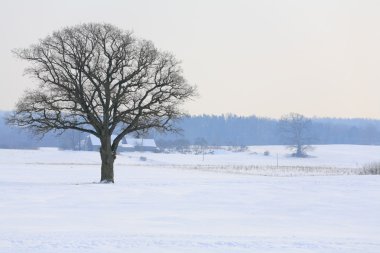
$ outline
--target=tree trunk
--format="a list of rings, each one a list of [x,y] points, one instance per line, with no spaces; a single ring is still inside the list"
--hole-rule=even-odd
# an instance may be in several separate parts
[[[302,157],[303,156],[302,147],[299,143],[297,146],[296,157]]]
[[[106,136],[101,138],[101,144],[100,153],[102,162],[101,169],[101,183],[114,183],[114,171],[113,169],[114,161],[116,157],[115,152],[112,150],[111,145],[111,136]]]

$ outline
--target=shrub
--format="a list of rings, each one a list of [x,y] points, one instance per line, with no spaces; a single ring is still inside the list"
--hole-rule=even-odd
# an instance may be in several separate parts
[[[359,174],[366,175],[380,175],[380,162],[375,162],[377,163],[371,163],[364,166],[363,165],[363,169],[361,173]]]

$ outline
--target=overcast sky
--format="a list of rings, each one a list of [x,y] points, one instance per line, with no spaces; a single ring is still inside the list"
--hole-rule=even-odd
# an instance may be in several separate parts
[[[14,0],[0,0],[0,110],[11,110],[24,90],[35,85],[32,80],[22,75],[25,64],[12,56],[11,49],[26,47],[62,27],[87,22],[107,22],[127,30],[131,30],[139,37],[152,40],[160,49],[174,53],[183,63],[184,75],[189,82],[198,86],[200,97],[185,107],[190,114],[215,114],[230,113],[276,117],[289,112],[296,112],[311,116],[359,117],[380,118],[380,1],[376,0],[233,0],[193,0],[189,1],[169,0],[102,0],[45,0],[22,1]]]

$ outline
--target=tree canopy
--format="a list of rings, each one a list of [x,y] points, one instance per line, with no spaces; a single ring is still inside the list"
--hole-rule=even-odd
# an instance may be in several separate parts
[[[132,33],[108,24],[89,23],[67,28],[55,32],[26,49],[18,49],[14,51],[17,57],[30,63],[25,73],[38,81],[38,88],[27,90],[16,106],[15,113],[7,120],[11,124],[28,128],[39,135],[52,131],[64,131],[68,129],[73,129],[95,135],[102,141],[102,148],[115,152],[119,143],[126,134],[154,128],[160,131],[170,131],[175,130],[172,122],[184,115],[182,104],[196,95],[196,88],[188,84],[183,76],[180,64],[171,53],[159,51],[151,41],[135,38]],[[111,134],[118,136],[109,144]]]

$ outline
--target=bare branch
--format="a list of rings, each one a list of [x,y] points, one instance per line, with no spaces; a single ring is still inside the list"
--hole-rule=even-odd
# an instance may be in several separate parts
[[[19,49],[14,51],[16,56],[31,64],[24,72],[39,82],[38,88],[26,92],[23,98],[17,104],[15,113],[8,119],[8,123],[22,127],[27,127],[39,135],[51,131],[73,129],[93,134],[104,140],[115,132],[118,136],[111,144],[112,151],[116,151],[120,141],[127,134],[137,131],[145,131],[152,128],[162,131],[176,131],[173,122],[184,115],[181,108],[182,104],[196,95],[196,88],[188,84],[182,75],[180,64],[170,53],[163,53],[156,49],[152,42],[134,38],[130,32],[121,30],[109,24],[90,23],[67,28],[56,32],[26,49]]]

